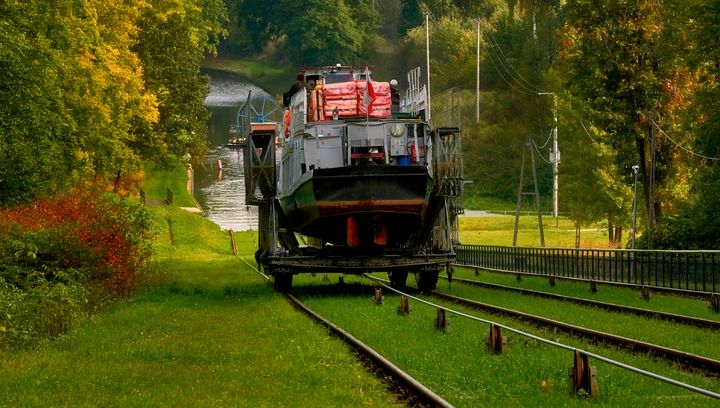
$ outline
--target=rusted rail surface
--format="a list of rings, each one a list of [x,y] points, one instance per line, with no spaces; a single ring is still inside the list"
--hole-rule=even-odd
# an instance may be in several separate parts
[[[708,375],[720,377],[720,361],[710,358],[634,339],[595,330],[511,309],[445,294],[433,292],[433,295],[439,298],[469,307],[516,318],[539,325],[556,328],[569,333],[619,346],[633,351],[650,352],[656,356],[667,360],[679,362],[685,367],[704,370]]]

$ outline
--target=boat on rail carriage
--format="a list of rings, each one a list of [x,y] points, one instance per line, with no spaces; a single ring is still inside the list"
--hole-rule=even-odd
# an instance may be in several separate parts
[[[277,135],[260,127],[270,124],[247,123],[250,144],[246,152],[246,203],[259,206],[260,224],[257,259],[274,277],[278,288],[288,288],[294,273],[335,270],[350,273],[384,270],[389,272],[393,286],[404,286],[408,271],[420,271],[420,281],[424,289],[434,289],[440,267],[454,259],[453,244],[457,243],[456,215],[461,212],[462,172],[459,128],[431,129],[425,117],[426,92],[419,84],[419,73],[408,76],[409,87],[401,100],[396,81],[374,81],[370,67],[339,65],[303,68],[298,75],[298,81],[284,97],[285,115]],[[280,147],[277,155],[271,154],[273,137]]]

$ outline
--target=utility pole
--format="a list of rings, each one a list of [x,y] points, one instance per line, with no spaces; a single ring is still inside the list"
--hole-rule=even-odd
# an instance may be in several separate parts
[[[430,52],[429,47],[430,43],[429,34],[429,20],[430,12],[424,12],[425,17],[426,33],[426,61],[427,83],[427,92],[426,121],[430,122],[431,118],[431,102],[430,79]]]
[[[551,95],[553,98],[553,112],[554,126],[552,130],[553,142],[552,150],[550,152],[550,160],[553,166],[553,184],[552,207],[553,216],[556,220],[556,223],[559,222],[558,218],[559,214],[558,207],[558,199],[559,185],[558,181],[560,157],[560,152],[558,147],[557,102],[557,94],[550,92],[539,92],[538,95]]]
[[[480,124],[480,27],[481,19],[477,19],[477,49],[476,72],[476,123]]]
[[[522,155],[520,175],[520,180],[517,192],[517,199],[513,239],[513,246],[517,246],[517,241],[519,221],[520,209],[523,195],[533,195],[538,218],[538,224],[540,236],[541,247],[545,247],[544,232],[543,228],[539,189],[538,187],[536,169],[534,154],[532,150],[532,139],[531,135],[526,135],[525,140],[525,144]],[[534,190],[533,192],[523,192],[524,186],[523,175],[524,177],[525,155],[526,150],[530,153]]]

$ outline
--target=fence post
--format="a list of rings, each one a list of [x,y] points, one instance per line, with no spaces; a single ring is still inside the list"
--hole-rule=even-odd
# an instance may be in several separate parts
[[[382,293],[382,289],[380,288],[375,288],[374,295],[374,302],[376,305],[380,305],[384,304],[384,297]]]
[[[710,298],[709,305],[710,309],[714,312],[716,313],[720,313],[720,294],[716,293],[713,293]]]
[[[232,229],[228,230],[230,238],[231,243],[231,247],[233,255],[236,256],[238,255],[238,252],[234,236]]]

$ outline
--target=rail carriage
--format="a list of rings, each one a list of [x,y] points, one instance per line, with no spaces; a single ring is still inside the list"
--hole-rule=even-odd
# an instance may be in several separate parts
[[[293,274],[327,268],[340,268],[346,273],[387,270],[394,285],[404,286],[408,272],[418,272],[423,289],[434,288],[440,266],[446,264],[454,254],[455,216],[461,211],[462,173],[458,128],[431,129],[425,118],[423,92],[419,87],[410,87],[402,99],[389,82],[374,81],[369,67],[336,65],[324,67],[307,67],[302,70],[307,85],[293,87],[299,91],[285,97],[288,102],[284,119],[276,138],[280,143],[276,172],[264,178],[274,178],[275,187],[258,188],[257,184],[250,186],[251,204],[261,205],[260,217],[269,219],[258,249],[258,261],[275,276],[276,286],[288,288]],[[251,137],[263,146],[250,143],[246,153],[246,167],[259,160],[271,148],[268,138],[254,132],[250,123]],[[245,177],[257,177],[249,167]]]

